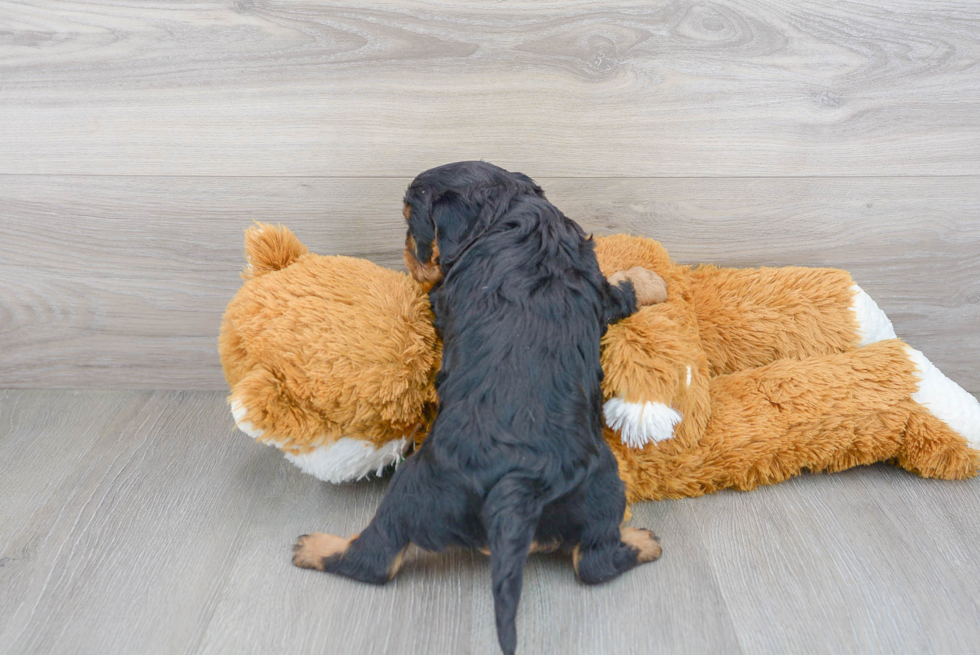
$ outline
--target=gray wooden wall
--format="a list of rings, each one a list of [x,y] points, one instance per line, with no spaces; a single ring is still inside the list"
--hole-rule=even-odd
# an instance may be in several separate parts
[[[701,2],[335,2],[243,0],[208,3],[109,1],[70,3],[0,1],[0,387],[222,389],[215,341],[223,308],[239,285],[243,230],[254,220],[284,222],[316,252],[351,254],[400,268],[402,191],[417,171],[452,160],[481,158],[534,176],[564,212],[598,233],[626,231],[658,238],[681,261],[743,266],[798,264],[847,268],[891,316],[899,333],[970,391],[980,391],[980,7],[971,0]]]

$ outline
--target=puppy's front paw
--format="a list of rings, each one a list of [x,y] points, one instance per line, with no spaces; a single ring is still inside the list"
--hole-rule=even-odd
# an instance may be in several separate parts
[[[621,529],[621,537],[623,542],[638,552],[637,559],[638,564],[654,561],[660,558],[662,554],[662,548],[658,539],[654,533],[646,529],[628,527]]]
[[[334,535],[323,533],[314,533],[307,535],[301,535],[293,547],[293,564],[298,567],[320,570],[325,570],[324,560],[344,553],[348,550],[351,540]]]
[[[667,299],[667,286],[665,280],[655,272],[642,267],[634,267],[623,271],[619,271],[613,274],[608,280],[610,284],[618,284],[628,279],[632,283],[637,299],[637,304],[641,306],[655,304],[663,302]]]

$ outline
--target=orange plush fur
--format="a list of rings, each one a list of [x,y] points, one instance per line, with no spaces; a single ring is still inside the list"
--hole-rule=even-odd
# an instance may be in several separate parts
[[[676,265],[658,242],[620,234],[596,239],[599,262],[606,276],[637,266],[649,267],[667,282],[667,298],[610,327],[603,341],[604,394],[607,399],[607,421],[621,429],[606,428],[605,435],[616,456],[630,501],[700,495],[724,488],[746,490],[792,477],[803,470],[830,471],[886,460],[923,476],[953,479],[974,476],[980,468],[980,404],[947,379],[939,385],[961,403],[954,420],[966,437],[913,398],[915,394],[941,414],[946,401],[919,388],[925,375],[909,347],[895,338],[870,339],[862,333],[854,283],[844,270],[796,268],[730,269]],[[313,462],[302,467],[325,480],[343,481],[348,461],[330,451],[331,445],[346,437],[342,456],[369,456],[385,444],[422,440],[437,400],[433,384],[441,356],[425,292],[407,276],[358,259],[311,255],[286,228],[258,225],[248,231],[246,283],[229,305],[222,328],[220,351],[238,425],[249,434]],[[650,423],[645,413],[670,420]],[[397,461],[390,453],[372,463]],[[624,429],[639,435],[628,439]]]
[[[954,479],[974,476],[980,468],[980,452],[910,397],[917,388],[916,372],[904,343],[894,338],[858,348],[858,324],[851,306],[854,282],[844,270],[803,268],[721,269],[706,264],[695,268],[673,264],[660,244],[648,239],[618,235],[599,239],[598,254],[605,275],[626,266],[644,266],[660,274],[668,284],[668,302],[646,308],[609,329],[604,341],[605,393],[633,401],[656,400],[676,408],[683,416],[672,438],[637,449],[629,448],[607,427],[606,437],[616,454],[630,501],[702,495],[724,488],[747,490],[788,479],[803,470],[835,471],[886,460],[923,476]],[[691,384],[686,384],[687,366],[692,367]]]
[[[408,276],[356,258],[311,255],[287,228],[256,227],[246,232],[247,267],[243,275],[246,284],[227,307],[218,344],[226,379],[239,402],[248,408],[249,420],[265,432],[265,441],[277,441],[286,452],[303,453],[351,434],[371,443],[382,443],[401,436],[423,437],[435,399],[434,379],[441,358],[427,298]]]

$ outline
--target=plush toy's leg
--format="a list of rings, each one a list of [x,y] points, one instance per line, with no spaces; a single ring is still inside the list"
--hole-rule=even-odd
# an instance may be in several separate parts
[[[715,378],[711,384],[712,414],[701,442],[691,449],[669,442],[649,445],[638,451],[624,447],[612,433],[606,437],[617,456],[630,501],[695,496],[725,488],[748,490],[795,476],[802,470],[836,471],[881,461],[893,461],[907,469],[930,477],[959,478],[975,475],[980,467],[980,409],[975,399],[931,367],[919,362],[916,352],[897,339],[878,342],[850,352],[795,361],[782,361],[760,368]]]
[[[881,310],[873,299],[856,284],[852,284],[850,288],[854,294],[850,307],[856,319],[858,340],[857,346],[862,347],[885,340],[897,338],[892,323],[885,313]]]
[[[971,442],[952,429],[923,406],[916,404],[912,408],[906,430],[905,440],[894,459],[894,463],[909,471],[928,478],[959,479],[971,477],[980,472],[980,444]]]
[[[606,425],[618,431],[622,442],[634,448],[642,448],[646,443],[677,439],[693,447],[702,433],[710,411],[708,392],[707,361],[701,349],[697,326],[686,306],[668,303],[646,307],[627,319],[611,326],[603,339],[602,363],[605,374],[603,389],[609,398],[603,408]]]
[[[909,355],[916,367],[917,389],[912,395],[913,405],[907,426],[904,442],[896,458],[896,463],[903,468],[926,477],[957,479],[976,475],[980,468],[980,402],[954,382],[941,373],[921,352],[908,348]]]
[[[751,269],[730,269],[702,266],[691,271],[692,302],[697,314],[702,344],[709,361],[712,375],[727,374],[762,366],[784,358],[801,359],[805,357],[837,353],[895,337],[891,323],[870,297],[856,285],[845,270],[791,267]]]
[[[604,392],[610,397],[604,407],[606,422],[629,447],[641,448],[649,442],[677,439],[692,447],[701,436],[710,410],[707,404],[707,378],[752,369],[783,359],[796,359],[844,352],[896,337],[890,321],[867,294],[853,283],[847,271],[803,268],[722,269],[704,265],[690,272],[691,306],[698,319],[692,322],[683,310],[687,305],[667,303],[644,309],[609,329],[603,341]],[[675,279],[674,285],[687,288]]]
[[[411,438],[405,437],[382,444],[373,444],[364,440],[346,437],[334,441],[325,443],[305,453],[285,453],[285,459],[295,465],[303,472],[329,483],[341,483],[364,479],[372,474],[381,475],[388,466],[402,461],[411,444]]]
[[[835,471],[896,457],[901,447],[916,385],[914,367],[902,342],[892,339],[846,353],[795,360],[784,360],[762,367],[715,378],[710,387],[712,414],[701,440],[691,448],[671,441],[648,445],[639,451],[626,448],[612,434],[606,437],[617,456],[630,501],[695,496],[725,488],[748,490],[795,476],[803,469]]]

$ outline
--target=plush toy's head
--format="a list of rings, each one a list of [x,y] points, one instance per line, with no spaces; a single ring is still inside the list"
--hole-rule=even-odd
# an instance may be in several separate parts
[[[434,380],[441,359],[427,296],[408,276],[357,258],[311,255],[287,228],[258,224],[247,231],[245,284],[226,308],[219,343],[222,366],[231,391],[229,399],[239,428],[254,437],[279,448],[298,466],[322,479],[336,482],[359,478],[400,459],[414,440],[424,437],[436,403]]]
[[[331,483],[355,480],[400,460],[409,448],[424,438],[436,409],[435,378],[442,355],[425,289],[408,276],[356,258],[310,254],[287,228],[259,224],[246,232],[246,281],[226,310],[218,348],[231,393],[229,400],[238,427],[249,435],[282,450],[287,458],[306,472]],[[696,441],[708,414],[706,373],[682,268],[673,264],[659,243],[631,236],[597,238],[596,252],[605,275],[639,265],[658,272],[668,283],[667,302],[647,308],[611,327],[603,340],[605,419],[617,431],[607,436],[616,448],[621,440],[633,448],[677,436],[678,446]],[[669,398],[675,409],[654,399]]]

